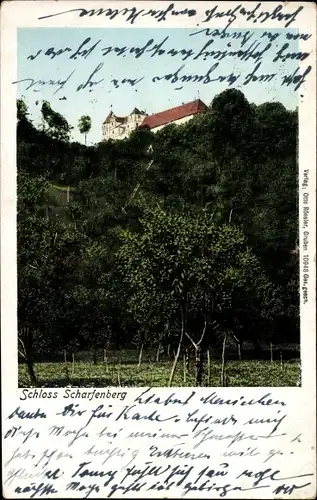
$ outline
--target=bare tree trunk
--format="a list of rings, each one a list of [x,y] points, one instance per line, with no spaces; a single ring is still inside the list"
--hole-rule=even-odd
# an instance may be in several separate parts
[[[232,334],[237,346],[238,359],[241,361],[242,359],[242,343],[241,339],[237,337],[233,332]]]
[[[114,384],[115,368],[115,363],[113,358],[112,357],[111,364],[111,375],[112,383]]]
[[[67,352],[65,348],[64,351],[64,363],[67,363]]]
[[[242,358],[242,344],[240,340],[239,341],[237,345],[238,353],[238,358],[241,362]]]
[[[203,365],[203,352],[201,346],[202,345],[197,345],[197,347],[195,350],[196,359],[195,363],[196,367],[196,386],[200,386],[202,385]]]
[[[118,368],[117,375],[118,386],[121,387],[121,378],[120,373],[121,367],[121,363],[120,363]]]
[[[143,350],[143,342],[142,342],[139,353],[138,368],[139,370],[141,367],[142,362]]]
[[[104,348],[103,351],[103,361],[105,365],[106,373],[108,373],[108,362],[107,353],[107,349]]]
[[[263,350],[260,342],[257,338],[253,343],[255,347],[256,356],[260,356],[261,357],[263,353]]]
[[[221,386],[224,387],[226,386],[226,378],[225,371],[226,355],[225,357],[226,351],[226,346],[227,336],[227,332],[225,332],[223,341],[222,356],[221,376]]]
[[[27,327],[22,327],[18,335],[18,353],[23,359],[24,357],[27,367],[28,373],[30,380],[32,386],[37,386],[37,380],[34,369],[34,363],[33,356],[32,352],[33,338],[31,330]]]
[[[175,354],[175,356],[173,364],[171,371],[169,380],[168,387],[171,387],[174,377],[176,367],[179,357],[181,349],[181,345],[183,337],[183,335],[181,335],[177,350]]]
[[[156,362],[159,363],[160,361],[160,355],[161,347],[161,343],[160,341],[157,348],[156,357]]]
[[[97,350],[98,349],[94,348],[93,353],[93,364],[96,365],[97,365]]]
[[[186,355],[184,352],[183,357],[183,380],[185,384],[186,382],[186,376],[187,372],[186,363]]]
[[[72,353],[72,371],[73,375],[75,371],[75,355],[73,351]]]
[[[283,370],[283,358],[282,351],[280,351],[280,369]]]
[[[67,203],[69,203],[70,199],[70,188],[68,185],[67,190]]]
[[[207,365],[208,373],[207,371],[208,375],[208,386],[210,386],[211,380],[211,360],[210,351],[208,348],[207,353]]]
[[[201,386],[202,382],[203,368],[203,352],[202,347],[204,340],[206,332],[207,326],[207,319],[205,315],[204,325],[201,336],[198,342],[196,343],[186,331],[185,333],[188,338],[193,346],[195,350],[196,363],[196,386]]]
[[[168,387],[171,387],[173,381],[177,363],[178,361],[181,349],[181,345],[183,340],[184,334],[184,317],[182,313],[181,324],[181,333],[178,346],[176,353],[171,371],[169,380],[168,385]]]
[[[34,365],[33,360],[32,361],[29,357],[26,361],[28,372],[30,380],[32,386],[37,386],[37,381],[34,369]]]
[[[270,351],[271,363],[273,363],[273,346],[271,341],[270,343]]]
[[[190,350],[188,346],[186,349],[186,367],[188,372],[189,372],[190,366]]]

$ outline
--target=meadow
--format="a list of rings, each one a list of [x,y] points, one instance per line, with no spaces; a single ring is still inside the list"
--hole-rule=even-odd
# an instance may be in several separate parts
[[[143,362],[139,369],[136,363],[101,363],[95,364],[90,361],[79,361],[74,363],[68,362],[48,362],[36,363],[34,366],[36,374],[38,387],[144,387],[148,386],[157,387],[167,387],[173,361],[151,362]],[[289,360],[284,362],[265,360],[232,360],[227,362],[225,374],[227,387],[278,387],[297,386],[300,374],[300,367],[299,360]],[[182,387],[195,386],[195,373],[193,365],[188,371],[180,360],[176,370],[173,382],[173,387]],[[215,360],[211,362],[210,370],[204,369],[202,385],[206,387],[221,387],[221,360]],[[19,387],[29,387],[30,385],[26,364],[19,364]]]

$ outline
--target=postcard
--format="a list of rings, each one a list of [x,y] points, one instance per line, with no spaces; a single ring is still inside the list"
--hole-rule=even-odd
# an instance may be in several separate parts
[[[4,498],[248,498],[252,499],[315,498],[316,486],[316,8],[313,3],[140,1],[87,2],[61,1],[5,1],[1,7],[1,156],[2,490]]]

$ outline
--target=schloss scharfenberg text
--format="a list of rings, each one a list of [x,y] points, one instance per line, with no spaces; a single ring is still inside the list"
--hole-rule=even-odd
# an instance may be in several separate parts
[[[66,58],[73,63],[68,73],[58,79],[52,70],[52,77],[44,79],[31,75],[14,83],[25,83],[25,90],[38,91],[44,86],[52,87],[53,94],[62,91],[78,92],[83,90],[92,91],[97,87],[109,85],[111,90],[129,86],[136,89],[141,82],[151,85],[167,82],[171,84],[175,90],[180,90],[187,84],[200,83],[207,85],[217,82],[223,83],[227,86],[245,87],[274,81],[278,85],[292,88],[295,92],[303,85],[312,68],[308,63],[304,69],[300,70],[299,62],[309,60],[311,52],[290,49],[290,42],[296,40],[303,43],[311,37],[311,33],[297,33],[292,27],[303,7],[285,13],[281,4],[270,11],[262,10],[259,4],[250,12],[240,5],[230,10],[220,10],[218,6],[205,11],[206,18],[199,24],[199,29],[188,34],[188,43],[186,47],[178,47],[173,38],[173,29],[169,36],[154,36],[139,46],[128,46],[123,42],[121,46],[111,45],[111,38],[95,39],[85,36],[79,45],[73,47],[71,41],[68,46],[44,45],[28,55],[27,59],[31,61],[41,58],[47,62],[57,58]],[[84,19],[103,15],[110,20],[122,17],[131,24],[135,24],[140,17],[149,16],[162,23],[169,16],[184,15],[192,17],[197,14],[196,10],[175,11],[173,3],[164,10],[138,10],[134,7],[127,9],[74,9],[56,14],[43,16],[39,19],[69,14],[77,14]],[[109,72],[109,65],[104,62],[110,54],[118,57],[124,66],[124,60],[146,58],[153,62],[153,71],[151,76],[142,75],[136,70],[136,74],[127,73],[124,78],[105,77]],[[89,69],[85,78],[80,80],[75,77],[78,64],[83,64],[94,53],[100,55],[100,61],[93,70]],[[165,74],[155,74],[156,58],[175,60],[175,69]],[[278,20],[283,31],[269,30],[258,33],[256,29],[267,20]],[[226,19],[227,24],[223,29],[205,28],[210,19]],[[234,30],[233,26],[235,21],[242,18],[250,23],[250,30]],[[187,63],[204,61],[206,70],[197,73],[192,69],[187,68]],[[237,67],[237,62],[252,62],[252,68],[247,75]],[[298,66],[294,71],[281,70],[281,65],[290,61],[298,61]],[[201,42],[198,49],[192,50],[192,37],[199,38]],[[228,71],[228,65],[223,63],[231,62],[234,69]],[[276,67],[276,71],[272,72],[272,61]]]
[[[83,407],[76,390],[64,390],[64,399],[73,398],[73,402],[48,404],[49,394],[54,398],[54,391],[24,390],[20,400],[39,398],[38,405],[30,407],[29,400],[7,413],[4,435],[6,445],[6,455],[4,459],[4,484],[17,497],[22,494],[46,496],[54,494],[86,498],[97,493],[109,498],[122,496],[132,492],[141,493],[174,491],[180,495],[194,497],[199,491],[212,492],[221,498],[233,493],[265,488],[268,495],[289,494],[310,485],[314,471],[308,467],[298,469],[298,473],[290,474],[286,464],[293,454],[301,453],[302,437],[301,432],[289,434],[287,404],[267,391],[253,398],[239,395],[231,399],[214,391],[201,397],[196,391],[160,395],[152,389],[144,389],[133,398],[125,392],[116,392],[113,399],[111,389],[83,391],[86,395],[104,397],[104,404],[94,401],[88,396]]]

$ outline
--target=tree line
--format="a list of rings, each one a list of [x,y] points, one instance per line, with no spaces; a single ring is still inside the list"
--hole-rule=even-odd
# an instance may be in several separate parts
[[[18,244],[18,326],[19,354],[26,360],[34,383],[33,363],[35,356],[59,350],[71,351],[112,347],[116,349],[135,348],[142,354],[143,348],[156,346],[158,350],[173,348],[174,371],[181,351],[195,352],[196,384],[201,384],[205,352],[232,337],[242,358],[244,341],[252,341],[257,347],[261,341],[280,343],[299,342],[299,318],[297,152],[298,114],[275,101],[254,106],[240,91],[229,89],[214,97],[210,109],[180,126],[171,124],[154,134],[147,128],[134,130],[129,138],[119,141],[110,140],[89,146],[70,141],[71,127],[63,116],[53,110],[48,102],[42,103],[42,127],[35,127],[23,100],[17,100]],[[85,137],[91,126],[90,117],[83,115],[78,126]]]

